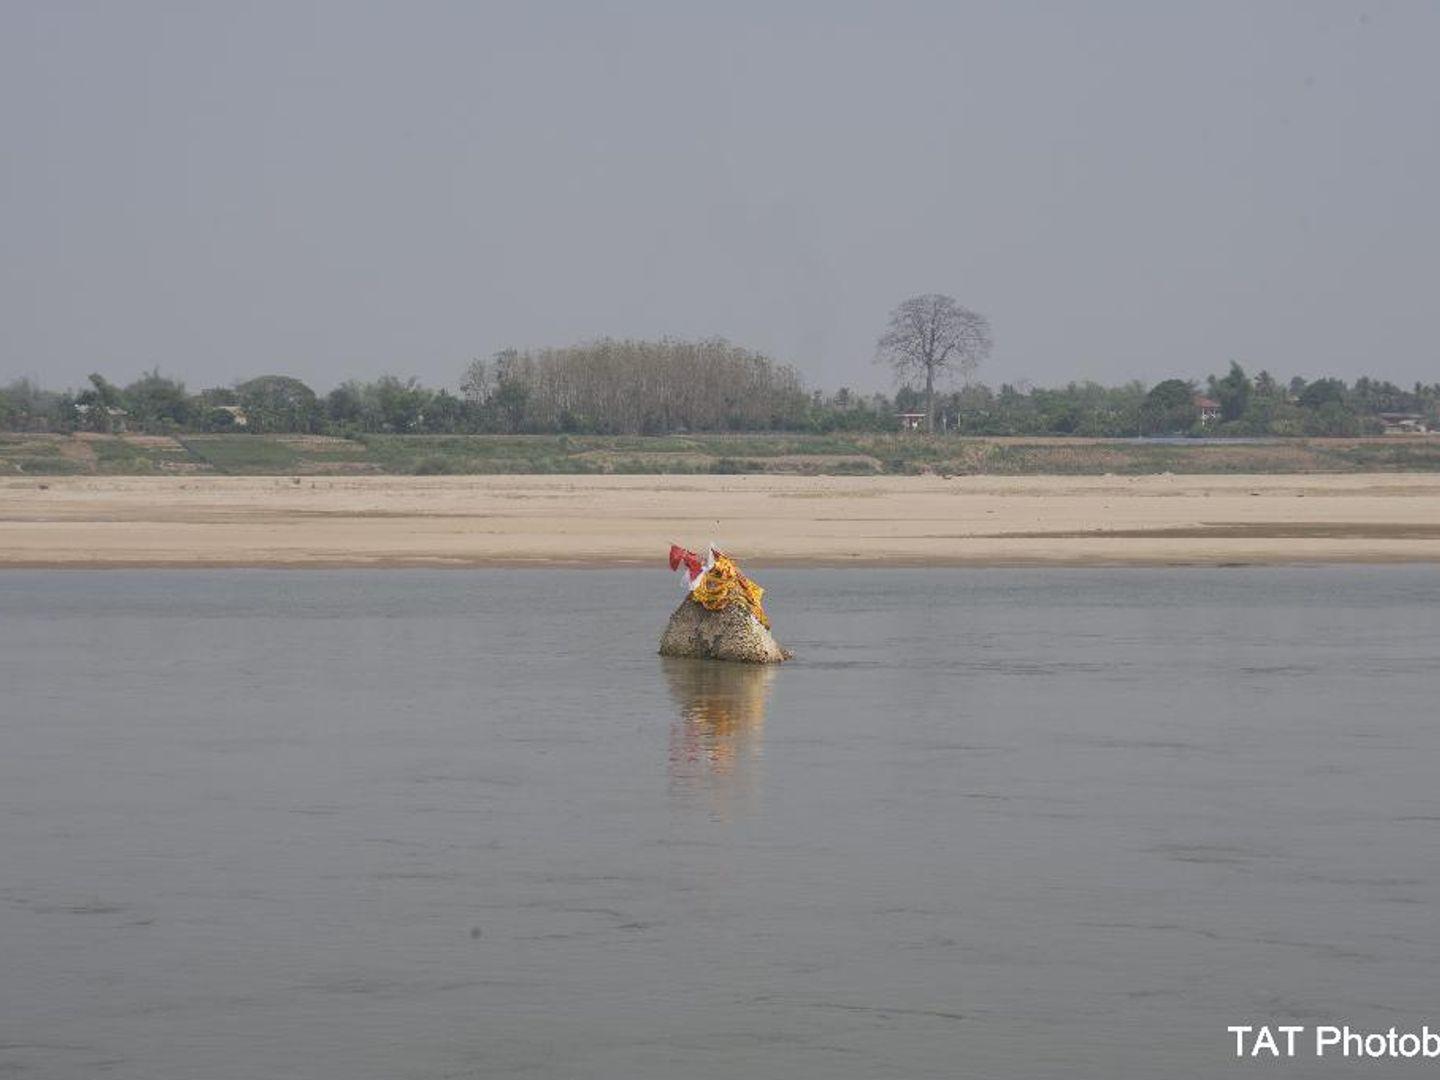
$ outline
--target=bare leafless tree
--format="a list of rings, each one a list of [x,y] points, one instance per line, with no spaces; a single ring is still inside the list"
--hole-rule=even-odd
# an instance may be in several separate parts
[[[683,431],[752,431],[791,428],[802,421],[809,400],[797,371],[721,339],[694,341],[644,341],[599,339],[579,346],[498,353],[488,371],[486,385],[524,409],[524,423],[536,430],[583,430],[609,434],[664,433]]]
[[[953,369],[968,376],[989,353],[993,344],[988,319],[960,305],[951,297],[939,294],[925,294],[906,299],[891,312],[886,332],[877,341],[876,361],[892,367],[900,378],[924,374],[928,432],[935,430],[935,384],[937,379]]]
[[[493,375],[489,364],[482,358],[476,357],[466,368],[460,384],[461,391],[465,399],[472,404],[482,404],[488,401],[493,391]]]

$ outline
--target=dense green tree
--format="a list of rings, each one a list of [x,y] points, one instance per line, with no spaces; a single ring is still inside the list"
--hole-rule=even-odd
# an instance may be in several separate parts
[[[1238,363],[1232,360],[1228,373],[1222,378],[1210,377],[1209,388],[1211,395],[1221,405],[1221,422],[1237,421],[1244,415],[1249,404],[1253,389],[1252,383]]]
[[[1312,406],[1307,409],[1304,421],[1304,430],[1306,434],[1318,436],[1354,436],[1363,433],[1359,417],[1341,401],[1327,399],[1317,406]]]
[[[1161,382],[1151,389],[1147,395],[1141,410],[1140,425],[1144,433],[1169,435],[1186,433],[1198,423],[1200,413],[1194,403],[1195,390],[1192,383],[1179,379],[1170,379]]]
[[[432,396],[424,408],[421,426],[426,433],[447,434],[463,430],[465,406],[463,401],[442,388]]]
[[[992,429],[1001,423],[995,393],[984,383],[975,383],[961,389],[950,396],[945,405],[946,412],[952,417],[955,430],[962,434],[978,435],[1002,433]]]
[[[1145,404],[1149,407],[1164,410],[1169,410],[1193,403],[1194,388],[1192,383],[1179,379],[1170,379],[1161,382],[1152,388],[1146,396]]]
[[[1307,384],[1298,396],[1298,401],[1301,406],[1310,410],[1317,410],[1328,404],[1344,405],[1346,396],[1346,385],[1342,380],[1331,378],[1323,378]]]
[[[368,387],[365,393],[367,408],[379,417],[379,430],[397,434],[415,433],[421,431],[425,412],[430,396],[414,377],[404,380],[394,375],[386,374]]]
[[[1372,415],[1387,412],[1398,412],[1403,413],[1416,412],[1423,413],[1421,387],[1417,387],[1414,393],[1405,391],[1388,381],[1363,376],[1355,381],[1348,397],[1348,402],[1355,411],[1363,415]]]
[[[897,413],[913,413],[922,411],[927,401],[926,396],[908,385],[899,387],[894,398],[894,408]]]
[[[866,432],[893,431],[896,425],[895,413],[898,409],[891,400],[881,393],[868,398],[844,387],[828,398],[817,391],[813,397],[804,430],[824,433],[835,432]]]
[[[191,403],[181,382],[162,376],[156,368],[125,387],[120,396],[132,427],[151,432],[166,432],[183,428],[191,419]]]
[[[68,432],[75,430],[82,414],[75,409],[77,401],[75,394],[63,394],[45,389],[29,378],[20,378],[9,383],[3,390],[10,411],[7,423],[11,430]]]
[[[502,425],[502,430],[507,433],[519,433],[526,430],[530,393],[527,385],[518,379],[506,379],[500,381],[492,399],[497,414]]]
[[[1034,404],[1035,425],[1037,429],[1064,435],[1074,434],[1081,423],[1085,411],[1085,405],[1080,398],[1074,383],[1062,390],[1033,390],[1030,396]]]
[[[303,382],[293,377],[278,375],[265,375],[238,384],[235,389],[247,421],[246,430],[255,433],[279,432],[310,433],[318,429],[323,413],[315,393]]]
[[[360,427],[364,413],[364,405],[362,391],[359,385],[352,380],[341,384],[329,392],[324,401],[324,412],[328,425],[333,429],[345,430]]]

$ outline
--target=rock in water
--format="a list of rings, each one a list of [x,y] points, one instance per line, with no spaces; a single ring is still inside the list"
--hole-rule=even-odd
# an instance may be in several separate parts
[[[792,654],[779,645],[770,632],[741,604],[733,604],[718,611],[710,611],[687,596],[672,615],[660,643],[659,653],[664,656],[684,657],[754,663],[778,663],[790,658]]]

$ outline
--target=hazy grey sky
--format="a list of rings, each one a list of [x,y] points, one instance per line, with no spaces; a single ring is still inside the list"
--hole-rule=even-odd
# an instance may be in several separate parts
[[[943,291],[990,317],[998,346],[979,376],[987,381],[1155,378],[1220,371],[1230,357],[1275,372],[1440,380],[1434,319],[1440,256],[1440,5],[1433,2],[742,3],[211,2],[0,0],[0,382],[22,374],[69,386],[97,368],[124,382],[154,365],[198,388],[266,372],[294,373],[323,391],[342,378],[392,372],[454,387],[468,358],[511,346],[565,344],[598,336],[723,336],[796,364],[813,385],[888,386],[870,357],[890,307],[914,292]]]

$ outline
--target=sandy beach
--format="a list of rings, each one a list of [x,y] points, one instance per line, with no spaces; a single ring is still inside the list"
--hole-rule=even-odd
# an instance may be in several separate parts
[[[1440,561],[1440,476],[1418,474],[1280,476],[1003,477],[579,476],[381,477],[88,477],[12,480],[0,484],[0,567],[231,566],[526,566],[659,564],[672,540],[694,547],[712,539],[753,565],[1073,565]]]

